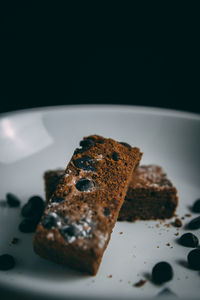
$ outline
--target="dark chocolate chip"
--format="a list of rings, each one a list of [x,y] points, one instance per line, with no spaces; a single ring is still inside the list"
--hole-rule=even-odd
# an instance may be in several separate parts
[[[60,231],[64,238],[65,237],[78,237],[80,235],[80,231],[79,228],[72,224],[72,225],[67,226],[60,229]]]
[[[94,159],[88,156],[83,156],[80,158],[76,159],[73,161],[75,166],[78,168],[82,169],[86,171],[94,171],[94,172],[98,170],[94,167],[95,162]]]
[[[192,249],[194,250],[190,251],[187,258],[189,267],[195,270],[200,270],[200,249]]]
[[[120,144],[128,148],[132,148],[133,147],[129,144],[125,142],[120,142]]]
[[[0,270],[4,271],[9,270],[13,268],[14,268],[15,264],[15,260],[14,260],[13,256],[12,256],[8,254],[4,254],[0,256]]]
[[[104,214],[106,217],[110,217],[110,211],[106,206],[104,209]]]
[[[82,148],[76,148],[74,152],[74,155],[82,153],[86,150]]]
[[[195,229],[200,229],[200,216],[199,216],[195,218],[190,221],[188,225],[188,228],[192,230]]]
[[[112,155],[112,159],[116,161],[120,160],[119,159],[119,154],[117,152],[113,152]]]
[[[80,146],[84,149],[88,149],[92,146],[95,145],[95,141],[91,138],[87,138],[89,139],[85,139],[81,141],[80,142]]]
[[[55,196],[51,199],[51,203],[60,203],[66,200],[65,199],[65,198],[59,196]]]
[[[166,262],[159,262],[153,267],[152,274],[152,281],[157,284],[161,284],[170,280],[173,278],[173,270],[170,264]]]
[[[193,212],[200,213],[200,199],[197,199],[194,203],[192,209]]]
[[[42,223],[43,227],[46,229],[50,229],[57,226],[57,217],[55,215],[51,214],[50,214],[48,215],[47,215],[43,218]]]
[[[19,207],[20,205],[20,199],[19,201],[18,197],[11,193],[7,193],[6,195],[6,199],[9,206],[12,207]]]
[[[75,187],[76,185],[77,190],[82,191],[90,191],[93,187],[94,185],[92,181],[86,178],[82,178],[77,181]]]
[[[24,219],[19,225],[19,230],[24,233],[28,233],[35,232],[37,225],[39,221],[40,220],[34,219]]]
[[[186,233],[182,235],[179,240],[180,244],[187,247],[191,247],[194,248],[198,246],[199,242],[198,238],[193,234],[191,233]]]
[[[40,196],[32,196],[28,201],[22,208],[21,212],[22,216],[26,217],[27,218],[32,218],[36,216],[36,215],[40,215],[41,216],[43,214],[45,206],[45,204],[43,200]]]

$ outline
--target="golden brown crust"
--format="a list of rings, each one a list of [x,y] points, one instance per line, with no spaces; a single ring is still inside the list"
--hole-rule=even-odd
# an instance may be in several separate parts
[[[103,254],[109,241],[111,233],[116,221],[121,207],[125,197],[129,181],[136,166],[140,162],[141,154],[139,148],[129,148],[111,139],[106,139],[97,135],[93,135],[86,138],[81,142],[82,148],[75,151],[65,171],[58,184],[54,193],[48,203],[42,220],[37,229],[34,240],[34,248],[36,253],[43,257],[78,269],[87,272],[92,275],[96,274]],[[51,217],[54,223],[50,226],[48,222]]]

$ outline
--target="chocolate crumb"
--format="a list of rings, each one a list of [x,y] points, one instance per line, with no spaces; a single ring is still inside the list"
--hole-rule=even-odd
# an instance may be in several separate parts
[[[170,246],[170,243],[169,242],[165,245]]]
[[[140,280],[133,285],[135,287],[141,287],[145,284],[147,280],[144,280],[142,279]]]
[[[112,278],[112,277],[111,273],[108,277],[108,278]]]
[[[175,227],[182,227],[182,221],[178,218],[176,218],[173,224]]]
[[[173,235],[178,236],[179,236],[179,232],[178,232]]]
[[[193,216],[189,213],[185,214],[185,217],[189,217]]]
[[[122,232],[119,233],[120,235],[124,233]]]
[[[164,224],[164,226],[169,228],[170,227],[172,226],[168,223],[166,224]]]

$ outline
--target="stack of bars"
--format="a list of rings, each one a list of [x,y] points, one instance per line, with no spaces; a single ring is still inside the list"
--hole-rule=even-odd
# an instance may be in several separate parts
[[[127,221],[161,219],[171,218],[174,214],[178,203],[177,191],[163,171],[161,167],[155,165],[139,166],[142,155],[138,147],[132,147],[126,143],[121,143],[95,135],[86,137],[80,142],[81,148],[76,149],[68,165],[65,170],[58,170],[48,171],[44,174],[46,197],[47,204],[44,214],[37,228],[34,240],[34,249],[36,253],[42,257],[71,267],[93,275],[97,273],[103,254],[109,242],[112,231],[117,220],[122,221]]]

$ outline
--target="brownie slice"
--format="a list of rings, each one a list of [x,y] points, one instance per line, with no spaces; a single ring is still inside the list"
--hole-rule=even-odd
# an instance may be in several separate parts
[[[42,257],[74,268],[88,273],[92,275],[96,274],[104,252],[110,239],[111,232],[117,220],[119,212],[124,200],[129,182],[134,170],[139,163],[141,158],[141,154],[139,148],[129,148],[111,139],[108,139],[95,135],[85,138],[80,142],[81,148],[76,149],[63,175],[60,179],[56,187],[55,191],[51,196],[47,204],[43,217],[37,228],[34,240],[34,249],[36,253]]]
[[[129,221],[134,221],[138,219],[145,220],[172,218],[174,214],[178,203],[177,191],[171,182],[167,177],[162,168],[156,165],[143,165],[138,168],[133,174],[129,185],[125,199],[119,214],[118,220]],[[46,199],[48,201],[55,189],[59,180],[64,174],[64,170],[60,169],[45,172],[44,176]]]
[[[166,174],[160,166],[154,165],[141,165],[136,171],[133,175],[128,188],[125,200],[120,211],[118,220],[122,220],[133,221],[140,219],[141,220],[164,219],[173,217],[178,203],[177,191],[170,180],[168,179]]]

